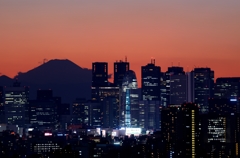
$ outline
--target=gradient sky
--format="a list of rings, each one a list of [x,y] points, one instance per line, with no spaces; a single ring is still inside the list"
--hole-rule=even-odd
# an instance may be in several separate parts
[[[150,58],[154,56],[157,65],[161,66],[162,70],[165,72],[168,66],[181,64],[186,70],[191,70],[195,67],[211,67],[215,72],[215,77],[240,76],[240,0],[202,0],[198,1],[182,0],[70,0],[43,0],[39,1],[35,0],[0,0],[0,73],[13,77],[20,71],[25,72],[37,66],[44,58],[51,59],[68,59],[85,68],[91,68],[91,63],[97,61],[104,61],[109,62],[109,73],[113,73],[113,62],[122,59],[126,56],[131,64],[130,68],[136,72],[139,80],[141,66],[150,62]]]

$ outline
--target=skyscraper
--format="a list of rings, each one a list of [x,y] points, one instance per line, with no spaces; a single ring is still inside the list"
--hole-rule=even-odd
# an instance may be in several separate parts
[[[72,109],[72,115],[75,116],[76,120],[77,123],[78,121],[78,124],[88,125],[89,123],[89,108],[87,100],[82,98],[78,98],[73,102]]]
[[[227,77],[229,78],[217,78],[216,81],[214,89],[214,98],[221,98],[232,99],[236,99],[240,97],[240,77],[231,77],[233,78]]]
[[[118,105],[119,103],[118,98],[114,97],[106,97],[105,99],[104,97],[103,106],[103,127],[110,128],[118,128],[119,126],[119,109]]]
[[[124,75],[122,86],[120,90],[120,126],[123,127],[138,127],[139,125],[139,95],[137,81],[136,76],[134,71],[130,70]]]
[[[145,66],[142,66],[141,71],[141,75],[142,89],[142,100],[156,100],[160,101],[161,99],[161,90],[160,92],[161,86],[160,81],[161,73],[161,69],[159,66],[155,66],[155,61],[153,58],[150,63]]]
[[[166,104],[169,105],[179,105],[186,101],[187,99],[187,78],[184,71],[183,72],[183,67],[179,67],[173,66],[175,67],[169,67],[167,72],[165,73],[166,89]]]
[[[159,110],[161,106],[160,105],[160,101],[150,101],[144,100],[146,101],[139,101],[139,127],[146,130],[153,130],[160,129],[160,110]]]
[[[104,62],[94,62],[96,63],[92,63],[92,100],[97,100],[97,101],[101,100],[99,98],[99,87],[107,87],[108,85],[108,63]]]
[[[214,71],[213,71],[209,68],[196,68],[193,70],[194,76],[194,102],[199,105],[200,105],[200,112],[203,113],[201,114],[208,113],[208,99],[213,97],[214,93]]]
[[[189,103],[185,103],[181,105],[171,105],[162,109],[162,114],[161,112],[162,118],[161,123],[162,125],[161,130],[162,128],[163,137],[166,144],[166,155],[168,155],[168,157],[178,158],[193,157],[191,158],[197,157],[198,152],[199,138],[199,116],[198,118],[199,109],[197,105],[195,104]]]
[[[58,113],[63,105],[61,103],[61,98],[59,97],[53,97],[53,92],[51,89],[45,90],[46,89],[42,90],[40,89],[38,90],[37,91],[37,96],[36,100],[30,100],[29,103],[29,122],[37,126],[39,125],[40,126],[51,127],[58,123],[56,122],[60,120],[60,117]]]
[[[237,111],[240,112],[240,104],[239,100],[240,96],[240,77],[230,77],[228,78],[217,78],[216,81],[214,89],[214,98],[225,99],[231,100],[236,102],[237,104]]]
[[[184,74],[180,74],[176,75],[171,75],[170,78],[170,104],[175,105],[179,105],[185,102],[187,102],[187,76]]]
[[[199,131],[199,108],[197,104],[189,103],[185,103],[181,105],[180,111],[178,116],[177,125],[178,126],[177,131],[177,142],[176,146],[177,150],[177,154],[176,152],[177,157],[187,158],[188,157],[194,158],[199,157]]]
[[[4,98],[5,104],[4,102],[5,115],[5,119],[7,124],[10,124],[22,126],[25,124],[25,112],[26,114],[25,107],[27,106],[28,102],[28,98],[29,92],[28,87],[22,87],[20,86],[20,82],[16,81],[13,85],[13,87],[6,87],[4,90]]]
[[[114,85],[116,86],[120,86],[122,85],[122,81],[124,76],[127,71],[129,71],[130,67],[129,62],[128,63],[126,59],[125,61],[120,60],[118,63],[118,61],[114,62]]]
[[[161,112],[161,130],[163,134],[163,141],[164,141],[166,145],[165,147],[166,155],[168,155],[169,158],[171,154],[174,158],[173,154],[174,156],[176,153],[177,132],[177,125],[178,115],[180,111],[181,105],[171,105],[167,107],[163,107],[163,108]]]

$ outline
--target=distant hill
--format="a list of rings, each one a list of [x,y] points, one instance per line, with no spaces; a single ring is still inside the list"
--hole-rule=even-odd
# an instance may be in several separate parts
[[[30,99],[36,99],[36,89],[52,89],[54,96],[58,96],[62,97],[63,102],[71,103],[76,97],[85,97],[89,99],[91,95],[91,89],[92,71],[89,69],[84,69],[80,67],[74,63],[69,60],[61,60],[55,59],[47,62],[27,72],[23,73],[22,72],[17,75],[14,80],[17,79],[21,82],[21,86],[22,85],[30,86]],[[13,84],[13,79],[9,78],[5,76],[0,76],[0,84],[9,86]]]
[[[1,76],[0,77],[0,86],[8,86],[13,84],[13,79],[9,78],[8,76],[3,75]]]

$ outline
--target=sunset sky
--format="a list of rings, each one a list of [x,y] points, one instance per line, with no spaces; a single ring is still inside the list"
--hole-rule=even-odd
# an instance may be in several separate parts
[[[195,67],[209,67],[213,69],[216,77],[236,76],[240,76],[240,0],[198,0],[198,1],[186,0],[75,0],[0,0],[0,73],[13,77],[20,71],[25,72],[37,66],[44,58],[51,59],[68,59],[82,67],[91,68],[91,62],[101,61],[105,61],[109,63],[109,73],[113,73],[113,62],[127,57],[130,64],[130,68],[136,72],[139,80],[141,66],[150,62],[151,57],[155,57],[157,65],[161,66],[162,70],[166,71],[168,66],[181,64],[186,70],[191,70]]]

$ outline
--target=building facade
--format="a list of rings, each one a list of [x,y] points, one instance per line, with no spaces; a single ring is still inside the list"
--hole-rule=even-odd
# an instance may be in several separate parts
[[[130,70],[124,75],[122,86],[120,90],[120,121],[119,123],[120,127],[138,127],[139,125],[139,94],[137,81],[136,76],[134,71]]]
[[[208,113],[209,110],[208,105],[208,100],[209,98],[213,98],[214,92],[214,71],[213,71],[209,68],[196,68],[193,70],[194,82],[194,102],[200,106],[200,112],[203,114]]]
[[[25,123],[25,115],[26,111],[25,110],[27,105],[29,104],[28,101],[29,90],[28,87],[21,87],[19,82],[16,81],[13,85],[13,87],[5,87],[4,92],[4,101],[5,119],[6,123],[9,124],[23,126]]]
[[[160,101],[161,99],[161,82],[160,84],[161,78],[161,69],[159,66],[155,66],[155,61],[153,58],[150,63],[145,66],[142,66],[141,69],[141,80],[142,86],[141,90],[142,100],[156,100]]]
[[[114,62],[114,85],[119,87],[120,86],[122,85],[122,81],[124,77],[126,72],[129,71],[130,67],[129,61],[128,63],[127,60],[123,61],[121,60],[119,61]]]

